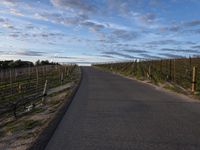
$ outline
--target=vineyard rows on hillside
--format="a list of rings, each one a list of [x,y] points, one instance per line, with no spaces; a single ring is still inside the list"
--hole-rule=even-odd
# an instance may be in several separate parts
[[[176,84],[182,87],[190,92],[194,92],[198,93],[200,90],[200,58],[179,58],[178,59],[174,59],[152,60],[141,61],[125,62],[116,63],[100,64],[96,64],[95,66],[114,72],[116,72],[126,76],[133,77],[134,77],[141,80],[146,80],[146,79],[150,80],[156,84],[162,83],[167,81],[168,82]],[[192,91],[192,85],[194,85],[194,91]]]
[[[74,80],[75,76],[75,71],[78,67],[75,65],[48,65],[44,66],[39,66],[14,69],[16,68],[8,69],[4,69],[0,70],[0,114],[2,114],[6,112],[11,109],[12,110],[13,108],[16,112],[17,107],[24,105],[24,106],[40,99],[45,96],[47,90],[70,82]]]

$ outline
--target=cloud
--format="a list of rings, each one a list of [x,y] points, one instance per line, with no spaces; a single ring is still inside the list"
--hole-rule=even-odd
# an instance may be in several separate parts
[[[195,30],[187,30],[192,28],[200,25],[200,20],[191,20],[191,21],[176,23],[174,23],[171,25],[163,27],[160,27],[160,31],[163,32],[168,31],[175,32],[182,31],[182,33],[189,32],[194,32],[197,30],[193,29]],[[198,30],[197,31],[199,32],[200,34],[200,31]]]
[[[79,57],[75,57],[63,56],[54,56],[50,58],[54,58],[65,59],[79,59]]]
[[[95,10],[95,6],[91,4],[91,0],[90,3],[86,0],[51,0],[52,4],[57,7],[64,8],[68,10],[70,10],[74,12],[77,11],[83,13],[89,13],[97,11]]]
[[[189,53],[200,53],[200,51],[196,50],[188,49],[174,49],[165,48],[161,49],[162,51],[175,52]]]
[[[117,29],[113,31],[112,30],[111,37],[109,38],[113,39],[125,41],[130,41],[137,38],[138,37],[138,33],[133,31],[124,30],[120,29],[122,30],[118,29]]]
[[[11,29],[16,29],[10,20],[6,18],[0,18],[0,26],[4,28]]]
[[[17,0],[1,0],[1,3],[5,5],[10,5],[14,6],[21,1]]]
[[[200,34],[200,29],[192,29],[188,30],[183,30],[182,33],[184,34],[188,34],[186,35],[190,34],[188,35]]]
[[[41,48],[50,49],[49,46],[53,49],[78,49],[78,54],[83,49],[87,49],[89,52],[96,53],[109,50],[119,50],[117,51],[112,51],[107,54],[102,53],[99,58],[103,57],[117,59],[127,58],[132,59],[138,56],[146,58],[153,58],[160,57],[155,54],[150,53],[151,51],[163,53],[185,53],[185,55],[196,52],[194,51],[200,47],[197,47],[186,49],[190,46],[195,46],[194,42],[189,43],[185,40],[197,41],[200,33],[199,24],[200,26],[200,20],[191,15],[196,12],[191,12],[187,18],[183,17],[181,22],[177,16],[177,11],[170,7],[171,12],[160,9],[169,7],[174,0],[170,0],[167,2],[160,0],[105,0],[101,1],[95,0],[49,0],[45,1],[41,0],[34,1],[30,0],[1,0],[0,6],[1,8],[0,13],[2,17],[0,17],[0,23],[1,33],[0,40],[5,39],[11,40],[11,42],[5,42],[8,46],[19,42],[22,46],[25,42],[33,48],[39,45]],[[44,55],[40,53],[28,52],[22,51],[18,54],[27,56],[32,55]],[[71,59],[68,57],[60,56],[60,59]],[[161,31],[166,33],[161,34],[157,29],[161,28]],[[194,39],[186,35],[191,35],[196,36]],[[178,50],[172,47],[180,47],[183,48]],[[191,2],[191,0],[182,0],[185,2]],[[164,45],[167,49],[162,49]],[[190,21],[186,21],[189,17]],[[172,22],[172,17],[175,20]],[[162,4],[168,4],[165,6]]]
[[[107,9],[111,12],[116,12],[116,11],[121,14],[123,15],[127,15],[129,12],[130,11],[128,7],[128,4],[130,4],[130,1],[129,0],[125,1],[121,0],[107,0],[106,5],[107,5]],[[108,11],[107,13],[109,13]]]
[[[12,55],[27,56],[45,56],[43,55],[47,53],[39,51],[25,50],[17,50],[15,51],[1,51],[1,54],[6,55]]]
[[[153,23],[156,17],[155,14],[151,13],[148,13],[144,15],[139,17],[141,21],[145,23],[146,24],[148,24]]]
[[[181,30],[181,26],[177,25],[173,25],[167,29],[172,32],[179,32],[177,31]]]
[[[138,54],[141,56],[145,59],[161,59],[161,57],[153,55],[147,54]]]
[[[18,28],[18,29],[13,30],[9,32],[7,32],[7,37],[10,37],[16,39],[25,40],[29,40],[33,41],[34,40],[39,42],[44,41],[51,42],[62,39],[67,36],[64,33],[52,30],[49,30],[45,28],[40,27],[42,28],[36,26],[32,24],[24,24],[20,27],[19,25]]]
[[[10,33],[12,34],[9,34],[9,36],[15,38],[19,37],[19,34],[14,33]]]
[[[20,12],[16,9],[13,8],[9,10],[10,14],[17,16],[24,16],[24,14]]]
[[[101,53],[111,56],[109,55],[113,56],[113,55],[121,57],[128,59],[138,59],[139,57],[132,56],[130,55],[117,52],[113,51],[105,51],[107,52],[103,52]]]
[[[110,58],[116,58],[113,56],[108,55],[104,54],[99,55],[97,56]]]
[[[152,13],[140,14],[142,13],[132,13],[132,15],[134,18],[134,19],[136,22],[137,23],[141,25],[150,25],[154,23],[155,23],[156,17],[156,15]]]
[[[193,20],[189,22],[187,22],[183,25],[185,26],[190,27],[196,26],[199,26],[200,24],[200,20]]]
[[[152,45],[161,45],[174,44],[180,44],[181,42],[174,40],[166,39],[166,40],[152,41],[147,43],[147,44]]]
[[[168,53],[160,53],[158,54],[167,58],[183,58],[183,56],[181,55],[172,54]]]
[[[123,50],[124,52],[135,53],[146,53],[148,51],[143,50],[133,49],[129,49],[127,50]]]
[[[0,18],[0,23],[3,23],[7,21],[3,18]]]
[[[44,52],[37,51],[25,50],[21,50],[14,53],[16,55],[31,56],[42,56],[46,53]]]
[[[82,22],[81,25],[86,26],[93,30],[94,31],[98,31],[105,28],[106,27],[102,24],[90,21],[84,21],[86,22]]]
[[[196,49],[200,49],[200,45],[195,45],[197,46],[192,46],[192,48]]]

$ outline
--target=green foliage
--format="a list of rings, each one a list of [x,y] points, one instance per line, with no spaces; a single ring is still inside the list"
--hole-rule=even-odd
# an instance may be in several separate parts
[[[33,67],[34,65],[34,63],[29,61],[15,60],[17,61],[11,60],[8,60],[4,61],[0,61],[0,69],[4,69],[17,68]],[[58,63],[50,62],[47,60],[41,61],[39,60],[35,62],[35,66],[39,66],[50,65],[59,65]]]
[[[35,66],[34,65],[32,62],[28,61],[16,60],[17,61],[10,60],[8,61],[0,61],[0,69],[16,68],[29,67]]]
[[[59,65],[59,63],[50,62],[47,60],[41,60],[43,61],[38,60],[35,62],[35,66],[39,66],[50,65]]]

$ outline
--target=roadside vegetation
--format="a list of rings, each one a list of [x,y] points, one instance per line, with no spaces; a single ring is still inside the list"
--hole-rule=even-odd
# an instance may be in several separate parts
[[[199,56],[194,58],[181,58],[173,59],[151,60],[145,60],[129,62],[112,63],[104,64],[99,64],[93,65],[104,70],[111,71],[122,75],[140,80],[147,81],[165,88],[176,92],[181,93],[188,95],[193,95],[198,98],[200,97],[200,60]]]
[[[17,149],[24,150],[31,146],[32,143],[36,140],[39,135],[48,125],[48,124],[59,110],[68,100],[68,98],[71,94],[74,88],[78,83],[80,79],[80,68],[75,65],[62,65],[55,63],[50,63],[46,61],[39,61],[34,64],[26,66],[27,64],[22,67],[11,67],[0,69],[0,149],[9,150],[13,150]]]

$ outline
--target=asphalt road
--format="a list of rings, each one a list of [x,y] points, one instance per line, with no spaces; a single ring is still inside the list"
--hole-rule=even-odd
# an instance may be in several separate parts
[[[200,103],[194,100],[190,100],[156,89],[155,87],[132,80],[127,79],[110,73],[106,73],[90,67],[83,67],[83,80],[79,89],[70,106],[46,148],[46,150],[200,150]]]

